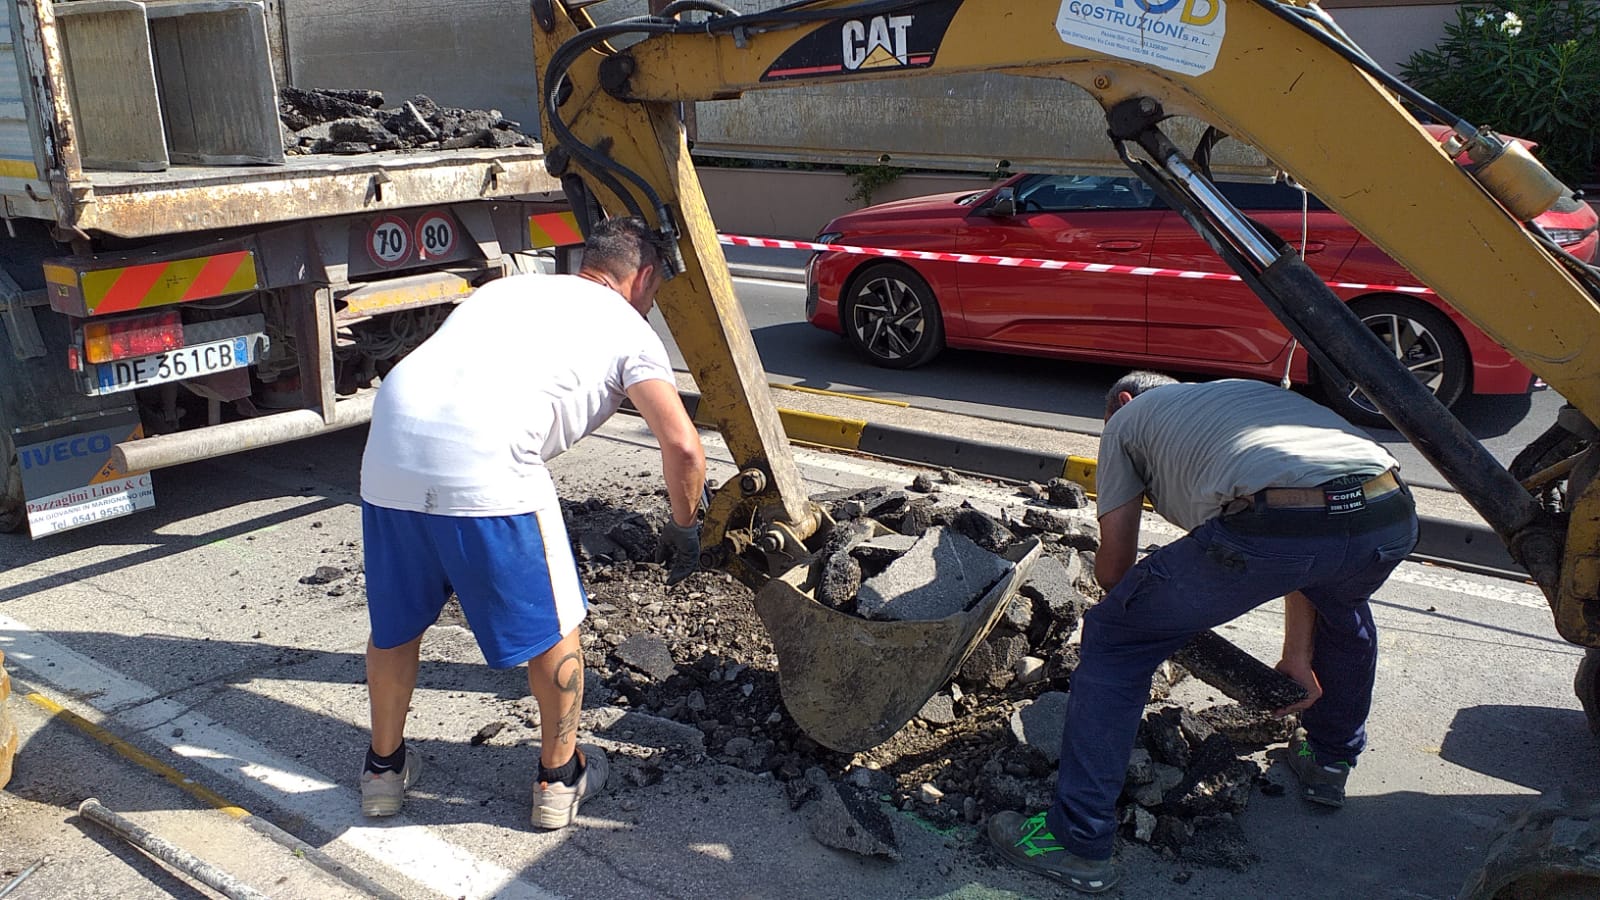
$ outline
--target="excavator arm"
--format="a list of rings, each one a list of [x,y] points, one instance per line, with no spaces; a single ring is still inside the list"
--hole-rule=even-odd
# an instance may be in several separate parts
[[[1594,274],[1524,224],[1546,209],[1562,189],[1522,148],[1472,127],[1380,72],[1313,3],[1262,0],[818,0],[744,14],[713,0],[678,0],[651,16],[598,24],[581,4],[534,0],[536,57],[542,64],[543,134],[551,165],[582,212],[643,215],[676,247],[678,273],[661,291],[660,307],[741,472],[711,502],[704,541],[708,558],[755,584],[781,571],[826,522],[805,497],[689,157],[679,103],[734,100],[745,92],[806,84],[967,73],[1001,73],[1067,80],[1087,91],[1106,111],[1108,139],[1127,163],[1190,220],[1318,360],[1319,368],[1362,389],[1495,529],[1550,599],[1560,634],[1577,643],[1600,648],[1600,486],[1581,476],[1597,467],[1579,461],[1564,515],[1551,514],[1446,411],[1279,240],[1260,233],[1212,189],[1204,173],[1165,137],[1160,123],[1174,114],[1195,117],[1253,146],[1340,213],[1556,389],[1589,421],[1600,421],[1600,317]],[[1421,127],[1402,99],[1456,130],[1444,146]],[[1468,170],[1452,159],[1464,151],[1478,164]]]

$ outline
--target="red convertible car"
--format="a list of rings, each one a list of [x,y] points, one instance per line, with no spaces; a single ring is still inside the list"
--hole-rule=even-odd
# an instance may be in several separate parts
[[[1255,295],[1241,282],[1004,267],[985,264],[893,259],[823,251],[808,262],[806,312],[812,325],[837,333],[878,366],[908,368],[928,363],[946,346],[1198,373],[1311,383],[1317,379],[1306,355]],[[936,195],[880,205],[838,217],[825,227],[818,242],[1216,272],[1230,271],[1200,236],[1135,176],[1022,174],[982,192]],[[1335,287],[1335,291],[1448,407],[1465,394],[1526,394],[1535,383],[1531,372],[1435,295]],[[1419,285],[1415,277],[1314,197],[1282,181],[1218,184],[1233,205],[1304,252],[1312,269],[1326,281],[1380,285]],[[1568,252],[1591,264],[1600,245],[1594,210],[1569,194],[1536,221]],[[1326,392],[1328,405],[1363,425],[1385,422],[1364,395]]]

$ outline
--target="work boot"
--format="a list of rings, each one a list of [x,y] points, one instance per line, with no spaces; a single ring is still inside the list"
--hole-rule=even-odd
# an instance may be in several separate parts
[[[1071,854],[1050,833],[1043,811],[1027,818],[1013,811],[1004,811],[989,817],[986,829],[989,839],[1007,860],[1023,869],[1049,877],[1083,893],[1100,893],[1114,887],[1121,875],[1109,860],[1090,860]]]
[[[420,754],[414,751],[407,751],[401,771],[395,772],[373,773],[364,769],[360,777],[361,807],[363,815],[369,817],[384,817],[396,815],[401,807],[405,791],[415,783],[420,773],[421,763]]]
[[[1290,746],[1289,767],[1301,783],[1304,797],[1311,802],[1337,808],[1344,806],[1346,785],[1351,768],[1348,762],[1339,762],[1323,765],[1317,763],[1315,753],[1308,740],[1304,729],[1297,729]]]
[[[549,830],[561,829],[571,824],[577,816],[581,802],[600,792],[605,787],[608,773],[608,760],[603,750],[594,745],[579,744],[576,751],[585,768],[575,785],[568,786],[559,782],[538,782],[535,791],[532,824],[536,827]]]

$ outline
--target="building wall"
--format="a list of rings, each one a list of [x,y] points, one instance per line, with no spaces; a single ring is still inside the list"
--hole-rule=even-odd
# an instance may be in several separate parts
[[[1457,4],[1401,0],[1385,3],[1375,3],[1368,0],[1326,0],[1320,4],[1347,34],[1387,71],[1398,75],[1402,63],[1416,50],[1431,48],[1443,37],[1445,23],[1455,21]]]

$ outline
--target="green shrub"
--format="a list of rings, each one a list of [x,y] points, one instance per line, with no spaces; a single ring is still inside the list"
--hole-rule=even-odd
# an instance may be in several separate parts
[[[1540,144],[1537,154],[1557,176],[1574,185],[1600,180],[1600,50],[1600,4],[1589,0],[1496,0],[1459,8],[1456,22],[1447,24],[1445,36],[1434,49],[1418,51],[1401,67],[1402,76],[1414,87],[1475,125],[1491,125],[1496,131],[1533,140]]]

